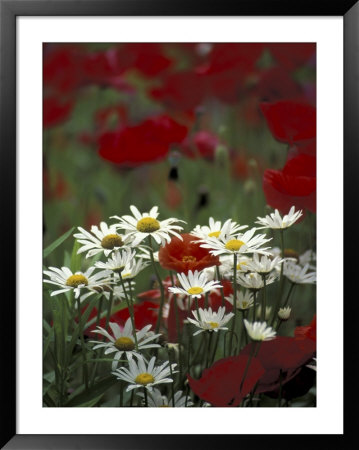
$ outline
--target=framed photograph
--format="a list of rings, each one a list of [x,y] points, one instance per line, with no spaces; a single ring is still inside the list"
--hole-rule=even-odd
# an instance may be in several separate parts
[[[353,336],[349,330],[344,353],[344,286],[350,289],[350,277],[343,278],[344,181],[347,201],[357,165],[352,149],[357,144],[358,96],[357,33],[359,9],[355,1],[334,6],[277,4],[269,10],[265,2],[199,6],[155,1],[31,2],[1,1],[1,178],[5,194],[4,236],[16,232],[16,241],[4,238],[4,263],[6,286],[4,301],[5,332],[3,384],[6,413],[1,434],[4,448],[183,448],[191,438],[191,445],[259,445],[270,442],[278,448],[319,445],[324,439],[346,448],[354,423],[347,413],[344,419],[344,356],[346,367],[346,395],[352,395],[351,383],[355,375]],[[353,303],[345,305],[346,330],[355,329]],[[355,236],[351,219],[346,220],[347,236]]]

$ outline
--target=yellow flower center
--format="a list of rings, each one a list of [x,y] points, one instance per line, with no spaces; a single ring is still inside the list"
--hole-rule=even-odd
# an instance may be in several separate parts
[[[242,301],[241,307],[242,309],[246,309],[248,307],[249,303],[245,301]]]
[[[208,234],[209,237],[214,237],[218,238],[221,232],[222,231],[215,231]]]
[[[114,344],[117,349],[124,351],[131,351],[135,348],[135,344],[133,340],[131,338],[127,337],[121,337],[117,339]]]
[[[154,377],[151,374],[147,373],[142,373],[138,375],[135,380],[136,383],[144,386],[155,381]]]
[[[141,219],[137,222],[137,230],[144,233],[151,233],[156,231],[160,229],[160,222],[155,219],[150,217],[146,217]]]
[[[225,245],[225,247],[226,249],[231,251],[234,252],[238,251],[244,244],[244,242],[237,239],[230,239]]]
[[[197,295],[202,293],[203,291],[204,290],[200,287],[192,287],[186,291],[191,295]]]
[[[182,262],[193,262],[197,261],[196,257],[195,257],[191,255],[186,255],[182,257]]]
[[[80,274],[74,274],[76,275],[72,275],[67,279],[66,284],[68,286],[70,286],[76,288],[80,285],[88,285],[88,281],[86,277],[84,275]]]
[[[105,249],[107,249],[111,250],[116,247],[121,247],[123,244],[122,238],[119,235],[115,234],[110,234],[105,236],[104,236],[101,242],[101,246]]]
[[[216,322],[209,322],[208,324],[210,325],[211,329],[213,329],[218,328],[219,324]]]

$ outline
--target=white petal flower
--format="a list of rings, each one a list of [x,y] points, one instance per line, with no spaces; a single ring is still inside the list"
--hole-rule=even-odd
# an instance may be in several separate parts
[[[257,217],[258,221],[255,222],[263,226],[258,228],[259,229],[263,228],[280,229],[284,229],[289,227],[295,223],[302,215],[302,211],[295,211],[295,207],[292,206],[288,214],[281,217],[278,210],[276,208],[275,212],[270,214],[263,218]]]
[[[282,307],[284,308],[280,308],[278,312],[278,318],[283,321],[285,321],[289,319],[291,312],[291,307]]]
[[[314,284],[316,281],[316,272],[311,272],[307,273],[309,268],[309,264],[307,264],[303,267],[291,261],[286,261],[284,264],[283,273],[292,283],[299,284]]]
[[[126,236],[133,239],[131,245],[135,247],[148,236],[152,236],[158,244],[164,245],[171,240],[170,234],[174,235],[182,240],[182,237],[176,232],[183,230],[183,227],[173,224],[177,222],[185,222],[175,218],[171,218],[161,221],[157,220],[158,214],[158,207],[154,206],[148,213],[140,213],[138,209],[132,204],[130,207],[133,216],[126,215],[121,217],[113,216],[113,218],[118,219],[119,223],[115,225],[118,228],[126,231]]]
[[[236,305],[237,309],[243,311],[247,310],[253,306],[254,302],[253,298],[253,294],[249,290],[245,290],[243,294],[243,291],[239,291],[237,292]],[[233,294],[231,294],[227,297],[225,297],[226,300],[233,305],[234,303],[234,298]]]
[[[175,287],[169,287],[168,290],[175,294],[183,294],[189,296],[200,298],[204,294],[218,288],[222,287],[218,281],[209,281],[205,273],[203,272],[199,273],[197,270],[195,272],[189,271],[187,276],[185,273],[177,274],[177,277],[183,288]]]
[[[167,398],[167,396],[161,394],[161,393],[158,389],[154,388],[150,393],[149,391],[148,400],[148,407],[188,407],[193,405],[193,403],[188,395],[187,397],[182,395],[183,391],[179,390],[174,394],[174,398],[171,397]],[[140,392],[136,394],[143,399],[145,395],[141,392]],[[174,404],[172,403],[174,399]]]
[[[102,271],[92,274],[96,267],[92,266],[85,272],[80,272],[73,273],[68,267],[62,267],[61,269],[53,267],[49,267],[49,270],[44,270],[44,274],[48,276],[51,279],[44,279],[44,283],[52,284],[61,288],[51,292],[51,296],[70,291],[74,291],[75,298],[79,297],[82,289],[89,292],[80,298],[81,302],[90,295],[96,293],[109,289],[109,286],[114,283],[111,279],[109,271]]]
[[[248,253],[256,253],[267,254],[268,247],[264,248],[260,247],[272,239],[266,239],[264,234],[255,235],[256,228],[252,228],[244,233],[240,233],[236,235],[231,235],[229,226],[223,227],[220,237],[216,238],[210,237],[206,239],[202,239],[201,247],[206,248],[215,256],[224,254],[231,255],[235,254],[240,255]]]
[[[194,333],[194,336],[205,331],[212,331],[217,332],[220,330],[226,330],[229,328],[224,327],[235,314],[231,313],[225,314],[225,307],[220,307],[217,312],[212,311],[211,307],[207,309],[198,308],[198,311],[191,311],[196,320],[188,317],[187,320],[199,328],[201,329]]]
[[[95,350],[101,348],[105,348],[105,354],[114,354],[114,357],[112,365],[112,370],[115,370],[122,355],[125,354],[128,360],[131,360],[134,355],[137,357],[141,357],[140,352],[148,348],[155,348],[160,347],[160,345],[152,342],[160,336],[160,334],[153,334],[149,335],[149,331],[152,325],[147,325],[139,331],[136,331],[136,335],[138,346],[138,351],[135,350],[135,339],[131,319],[128,318],[123,329],[116,323],[109,323],[113,336],[110,335],[106,330],[101,327],[97,327],[98,329],[93,331],[102,335],[109,339],[109,342],[89,341],[96,344],[93,348]]]
[[[190,233],[192,235],[197,237],[201,239],[213,238],[217,238],[220,236],[223,229],[227,230],[229,227],[229,234],[233,235],[239,231],[248,227],[246,224],[241,226],[235,222],[229,219],[222,225],[221,221],[215,221],[211,216],[209,219],[209,226],[206,225],[204,226],[197,225]]]
[[[129,280],[134,278],[145,268],[149,265],[149,262],[145,262],[141,259],[137,259],[133,260],[127,264],[126,265],[121,272],[121,275],[123,279]]]
[[[261,275],[265,275],[268,274],[274,270],[280,270],[280,265],[284,262],[281,258],[277,256],[272,259],[264,254],[260,258],[258,254],[254,254],[253,259],[247,262],[246,266],[250,271],[255,272]]]
[[[90,233],[81,227],[78,227],[79,233],[74,234],[74,236],[80,244],[82,244],[77,253],[79,254],[87,251],[86,258],[88,258],[102,252],[103,252],[107,258],[113,250],[117,250],[122,247],[130,244],[130,238],[117,233],[115,224],[109,226],[104,222],[100,222],[100,228],[94,225],[91,228],[91,233]]]
[[[137,363],[133,358],[128,361],[129,367],[121,367],[112,372],[117,378],[117,379],[126,381],[129,385],[126,390],[127,392],[133,389],[140,388],[144,388],[152,392],[153,386],[163,383],[172,383],[173,379],[169,377],[172,368],[172,373],[175,373],[179,371],[174,370],[177,364],[175,363],[171,364],[171,368],[168,360],[159,366],[155,366],[156,360],[155,356],[151,358],[148,364],[145,361],[142,356],[138,358]]]
[[[276,331],[269,326],[268,327],[266,322],[257,322],[251,323],[247,321],[249,320],[244,319],[244,323],[248,334],[250,338],[254,341],[265,341],[274,339],[276,335]]]
[[[110,270],[116,273],[119,273],[123,271],[126,265],[130,264],[135,258],[136,252],[128,248],[121,251],[117,250],[113,252],[111,256],[106,263],[100,261],[95,263],[95,267],[101,268],[103,269]]]
[[[237,283],[246,288],[252,290],[261,290],[264,286],[264,282],[263,277],[259,274],[255,272],[244,274],[237,274]],[[267,276],[265,281],[267,286],[272,283],[276,281],[278,277],[278,273],[274,272]]]

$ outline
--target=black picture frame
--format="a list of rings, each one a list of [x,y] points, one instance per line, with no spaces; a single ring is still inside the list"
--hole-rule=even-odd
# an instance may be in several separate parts
[[[205,448],[234,448],[247,446],[271,448],[312,449],[323,443],[326,448],[351,448],[356,418],[356,413],[349,410],[353,401],[354,383],[358,376],[357,363],[357,340],[354,334],[357,300],[354,294],[355,270],[344,271],[344,282],[346,298],[344,314],[345,324],[344,371],[345,379],[344,402],[345,407],[343,435],[194,435],[16,435],[16,284],[21,281],[16,279],[16,248],[15,241],[17,212],[16,207],[16,17],[21,16],[326,16],[344,16],[344,192],[345,224],[344,235],[348,237],[344,244],[344,255],[356,255],[357,239],[355,208],[356,191],[354,185],[359,167],[358,137],[359,133],[359,3],[355,0],[345,0],[330,2],[321,0],[294,2],[279,0],[244,0],[215,2],[211,0],[204,2],[179,0],[0,0],[0,52],[1,56],[0,75],[0,183],[2,195],[2,210],[6,219],[1,221],[2,250],[4,255],[2,293],[2,332],[3,336],[1,380],[2,392],[1,448],[12,449],[164,449],[202,448],[205,443]]]

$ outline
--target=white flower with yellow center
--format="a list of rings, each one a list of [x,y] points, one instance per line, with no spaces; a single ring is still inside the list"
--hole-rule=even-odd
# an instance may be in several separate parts
[[[278,312],[278,318],[283,321],[287,321],[289,319],[291,312],[291,307],[282,307],[284,308],[280,308]]]
[[[161,393],[158,389],[154,388],[148,395],[148,407],[181,407],[192,406],[193,402],[191,401],[189,396],[183,396],[183,391],[179,390],[174,394],[173,398],[171,397],[167,398],[167,396],[161,394]],[[145,395],[141,392],[140,392],[136,394],[143,399]]]
[[[263,277],[259,274],[255,272],[243,274],[237,274],[237,283],[246,288],[252,290],[261,290],[264,286],[264,282]],[[267,286],[275,282],[278,278],[278,272],[274,272],[267,276],[265,281]]]
[[[115,353],[112,365],[112,370],[117,369],[118,361],[124,353],[129,362],[135,354],[136,357],[142,358],[140,352],[148,348],[157,348],[161,345],[151,342],[161,335],[159,334],[148,335],[148,333],[152,325],[147,325],[141,331],[136,331],[136,335],[138,346],[138,351],[135,350],[135,339],[131,319],[128,318],[123,329],[116,323],[109,323],[113,336],[110,335],[106,330],[101,327],[97,327],[98,329],[93,331],[107,337],[110,342],[89,341],[96,344],[93,348],[93,350],[101,348],[105,348],[104,355]]]
[[[289,227],[295,223],[302,215],[302,210],[294,212],[296,207],[292,206],[288,214],[283,216],[283,219],[277,209],[272,213],[263,218],[257,217],[258,221],[256,223],[263,225],[257,229],[263,228],[280,229],[284,229]]]
[[[267,249],[269,247],[261,248],[262,245],[271,240],[272,239],[266,239],[264,234],[254,235],[256,231],[256,227],[249,230],[244,233],[240,233],[236,235],[229,234],[229,229],[227,225],[227,229],[223,228],[222,232],[218,238],[211,238],[203,239],[202,242],[201,247],[209,249],[210,253],[216,256],[219,255],[231,255],[235,254],[239,255],[249,253],[255,253],[268,254]]]
[[[147,248],[143,246],[139,246],[138,249],[141,253],[137,252],[136,257],[141,258],[147,260],[151,260],[150,252]],[[154,251],[156,252],[153,252],[153,257],[155,262],[159,262],[159,260],[158,256],[159,252],[158,251]]]
[[[127,281],[128,280],[135,278],[141,271],[149,265],[149,262],[145,262],[141,259],[136,259],[131,261],[127,264],[126,265],[121,272],[121,275],[123,279]]]
[[[309,264],[307,264],[303,267],[291,261],[286,261],[284,264],[283,273],[292,283],[297,284],[314,284],[316,281],[316,272],[311,272],[307,273],[309,268]]]
[[[265,341],[274,339],[276,335],[276,331],[272,328],[269,325],[268,327],[266,322],[257,322],[251,323],[247,321],[249,320],[244,319],[244,323],[247,331],[248,336],[254,341],[258,342],[261,341]]]
[[[234,260],[233,255],[224,255],[220,257],[221,266],[220,264],[219,268],[220,274],[225,278],[231,278],[233,275],[234,264]],[[246,273],[250,270],[248,264],[252,259],[246,256],[239,256],[238,254],[237,259],[236,273]]]
[[[126,236],[133,239],[132,246],[136,246],[146,238],[151,235],[158,244],[164,245],[171,240],[170,234],[174,235],[182,240],[182,237],[176,232],[183,230],[183,227],[173,224],[177,222],[185,222],[175,218],[171,218],[161,221],[157,220],[158,214],[158,207],[154,206],[148,213],[140,213],[138,209],[133,205],[130,206],[133,216],[126,215],[121,217],[112,216],[120,222],[115,226],[126,231]]]
[[[232,313],[225,314],[225,307],[220,307],[217,312],[212,311],[211,306],[207,309],[198,308],[198,311],[192,311],[192,313],[195,318],[195,320],[189,317],[186,319],[200,329],[192,335],[194,336],[205,331],[212,331],[217,332],[220,330],[227,330],[228,328],[223,326],[230,321],[234,314]]]
[[[129,244],[129,238],[117,233],[115,224],[109,226],[104,222],[100,222],[100,228],[94,225],[91,228],[91,233],[90,233],[81,227],[78,227],[79,233],[74,234],[74,236],[80,244],[82,244],[77,253],[79,254],[87,251],[86,258],[89,258],[99,253],[103,252],[107,258],[113,250],[117,250],[124,246]]]
[[[131,263],[135,258],[136,252],[129,249],[125,249],[122,251],[114,251],[109,259],[105,263],[100,261],[95,263],[95,267],[101,268],[107,270],[117,273],[121,273],[127,265]]]
[[[261,275],[266,275],[275,270],[280,270],[280,266],[283,262],[282,258],[278,257],[271,258],[265,255],[261,256],[254,254],[252,260],[247,262],[247,267],[250,271],[255,272]]]
[[[45,279],[43,283],[48,283],[60,287],[60,289],[51,292],[51,296],[70,291],[73,291],[76,299],[80,296],[81,290],[89,291],[88,293],[81,297],[81,301],[88,297],[89,295],[107,290],[109,290],[109,287],[112,283],[109,271],[101,271],[93,274],[95,267],[91,267],[85,272],[79,272],[73,273],[68,267],[62,267],[61,269],[53,267],[49,267],[49,270],[45,270],[44,273],[51,279]]]
[[[197,225],[190,233],[192,235],[202,239],[207,239],[208,237],[217,238],[221,235],[222,230],[229,228],[229,233],[232,235],[243,229],[247,228],[249,226],[245,225],[241,226],[235,222],[229,219],[222,225],[222,221],[215,221],[211,216],[209,219],[209,226],[206,225],[204,226]]]
[[[195,272],[189,271],[187,276],[185,273],[177,274],[177,278],[182,286],[182,288],[178,287],[169,287],[168,290],[175,294],[182,294],[196,298],[200,298],[204,294],[218,288],[222,287],[218,281],[209,280],[204,272],[199,273],[197,270]]]
[[[240,311],[245,311],[252,307],[254,303],[253,294],[249,290],[245,290],[243,294],[243,291],[237,291],[236,305],[237,309],[242,310]],[[233,294],[231,294],[227,297],[225,297],[226,300],[233,305],[234,303],[234,298]]]
[[[117,377],[117,379],[126,381],[129,385],[127,388],[126,392],[139,388],[144,388],[150,391],[153,391],[153,386],[164,383],[172,383],[173,379],[168,376],[172,374],[179,371],[174,370],[177,365],[176,363],[169,365],[169,361],[164,362],[161,366],[155,366],[156,358],[155,356],[151,358],[148,364],[145,361],[142,356],[138,358],[137,362],[133,359],[128,361],[129,368],[121,367],[111,373]]]

